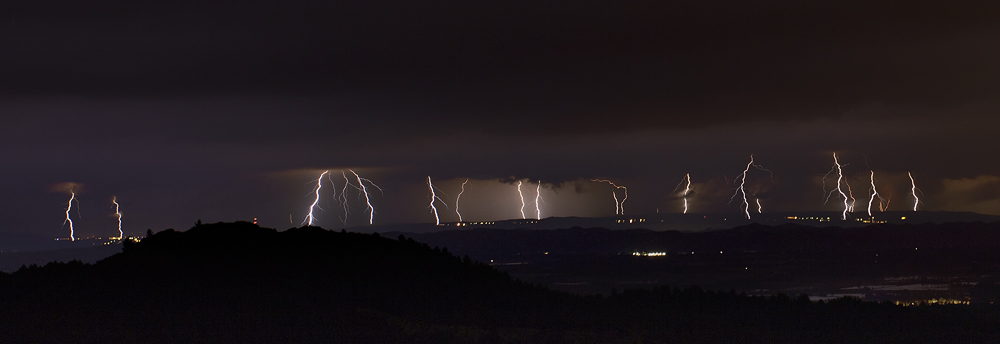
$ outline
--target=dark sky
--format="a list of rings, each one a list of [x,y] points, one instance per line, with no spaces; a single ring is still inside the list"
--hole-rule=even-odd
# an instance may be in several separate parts
[[[531,212],[536,181],[542,180],[542,216],[607,216],[615,213],[611,186],[588,181],[605,177],[630,188],[625,214],[680,211],[681,199],[671,190],[690,172],[694,191],[689,197],[694,212],[740,212],[730,201],[735,179],[751,158],[774,173],[750,170],[746,191],[769,211],[838,210],[835,200],[825,205],[822,178],[838,153],[860,209],[867,199],[870,170],[894,211],[911,208],[909,171],[923,193],[919,209],[971,211],[1000,215],[1000,142],[997,138],[1000,104],[1000,3],[923,1],[351,1],[211,2],[39,1],[15,0],[0,3],[0,232],[31,232],[68,237],[63,221],[69,182],[74,184],[80,201],[72,215],[79,235],[117,235],[111,199],[118,196],[127,235],[173,227],[184,230],[198,219],[208,222],[259,219],[262,225],[283,229],[303,222],[317,175],[330,168],[335,174],[322,191],[316,225],[341,227],[342,210],[330,191],[344,186],[340,170],[352,169],[384,188],[372,197],[376,223],[431,222],[426,177],[436,180],[451,208],[464,178],[472,178],[461,204],[466,220],[494,220],[520,217],[516,181],[521,180]],[[365,220],[363,200],[349,188],[350,226]],[[457,220],[455,213],[442,210],[442,220]]]

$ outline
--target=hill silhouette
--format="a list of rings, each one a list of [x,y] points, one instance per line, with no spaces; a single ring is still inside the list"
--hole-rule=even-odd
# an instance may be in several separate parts
[[[281,232],[242,222],[199,225],[182,232],[167,229],[136,243],[126,243],[122,252],[92,265],[75,262],[26,267],[11,274],[0,274],[0,342],[89,343],[194,343],[245,342],[284,343],[377,342],[381,343],[622,342],[843,342],[896,341],[923,342],[997,340],[998,311],[992,306],[908,308],[843,299],[820,304],[782,295],[767,298],[704,290],[700,288],[633,290],[602,296],[582,296],[553,291],[513,279],[487,265],[406,238],[328,231],[313,227],[295,228]]]

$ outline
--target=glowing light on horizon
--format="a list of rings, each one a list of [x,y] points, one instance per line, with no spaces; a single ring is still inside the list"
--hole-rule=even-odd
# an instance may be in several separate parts
[[[623,193],[624,197],[619,201],[616,194],[614,190],[612,190],[613,197],[615,201],[616,209],[616,215],[624,215],[624,203],[628,197],[627,187],[618,185],[613,182],[609,180],[603,179],[591,179],[591,181],[597,182],[608,183],[616,189],[623,189]]]
[[[462,222],[463,220],[462,216],[459,210],[459,202],[461,197],[465,190],[465,185],[469,182],[469,178],[467,178],[461,185],[461,190],[458,194],[456,198],[456,200],[455,207],[456,205],[455,211],[459,218],[459,222]]]
[[[75,241],[75,237],[74,228],[73,222],[70,216],[70,213],[72,208],[72,204],[75,199],[75,193],[73,189],[70,189],[71,198],[69,199],[65,214],[66,218],[63,224],[69,223],[70,235],[71,241]]]
[[[447,207],[447,206],[441,198],[436,195],[435,188],[432,183],[430,175],[427,178],[427,183],[429,190],[431,194],[429,206],[433,211],[435,218],[435,225],[440,225],[440,221],[437,208],[434,204],[435,200],[439,201]]]
[[[517,191],[519,195],[521,203],[520,214],[521,212],[522,219],[526,219],[524,211],[525,204],[523,194],[521,190],[522,181],[518,181],[517,187]]]
[[[540,221],[540,208],[539,203],[541,199],[540,194],[540,188],[541,184],[539,179],[537,186],[536,184],[536,196],[535,201],[536,215],[536,219]]]
[[[908,175],[910,180],[911,180],[911,192],[913,199],[914,197],[913,211],[917,211],[917,207],[920,202],[920,200],[918,196],[917,197],[917,192],[919,189],[915,186],[915,182],[913,177],[912,176],[911,172],[908,171]]]
[[[314,209],[319,207],[318,204],[320,197],[320,190],[322,187],[322,179],[329,171],[327,170],[322,173],[317,180],[317,184],[315,188],[314,187],[315,197],[314,202],[310,205],[309,209],[308,214],[304,220],[303,223],[309,226],[313,225],[315,218],[314,213]]]
[[[119,236],[119,240],[123,239],[122,222],[122,215],[120,212],[120,207],[116,200],[116,196],[113,196],[112,203],[114,204],[116,213],[115,214],[117,218],[118,224]]]

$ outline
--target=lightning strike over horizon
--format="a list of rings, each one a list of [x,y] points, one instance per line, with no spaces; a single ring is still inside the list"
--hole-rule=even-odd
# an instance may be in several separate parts
[[[318,207],[318,203],[320,198],[320,190],[322,187],[322,181],[323,177],[329,173],[329,170],[322,172],[317,181],[316,187],[314,188],[315,196],[314,202],[310,205],[309,209],[308,214],[304,220],[303,223],[309,226],[312,226],[315,219],[314,214],[314,210]]]
[[[521,190],[522,181],[518,181],[517,187],[517,191],[519,195],[521,203],[520,214],[521,212],[522,219],[526,219],[524,212],[525,203],[524,200],[523,194]]]
[[[740,178],[740,184],[737,188],[730,200],[730,204],[737,194],[741,194],[743,202],[743,208],[746,218],[749,219],[751,218],[749,211],[749,205],[746,194],[745,190],[745,186],[746,176],[754,162],[753,155],[750,156],[750,161],[744,170],[738,178]],[[734,181],[735,184],[735,178]]]
[[[535,201],[536,215],[536,219],[540,221],[540,208],[539,203],[541,199],[540,194],[540,188],[541,184],[539,180],[536,186],[536,196]]]
[[[843,180],[843,175],[842,166],[839,161],[835,152],[833,154],[834,161],[834,165],[828,173],[824,177],[824,193],[826,194],[826,198],[824,202],[824,206],[828,202],[830,197],[832,196],[834,192],[838,192],[843,199],[843,203],[844,207],[842,214],[842,220],[846,220],[847,212],[852,208],[848,203],[848,196],[843,191],[841,187]],[[837,176],[836,187],[828,193],[825,192],[825,178],[833,171],[837,171]]]
[[[436,195],[435,188],[432,183],[430,175],[427,178],[427,183],[431,196],[429,206],[433,211],[435,218],[435,225],[440,225],[440,220],[438,214],[438,210],[434,204],[435,200],[439,201],[447,207],[447,206],[441,198]]]
[[[75,193],[73,189],[70,189],[71,198],[69,199],[65,214],[66,214],[66,218],[63,224],[69,223],[70,235],[71,241],[75,241],[74,230],[73,222],[70,216],[70,214],[72,207],[72,203],[75,199]]]
[[[912,176],[911,172],[908,171],[908,175],[910,180],[911,180],[911,192],[913,199],[914,197],[913,211],[917,211],[917,207],[920,202],[920,201],[917,195],[917,191],[920,190],[915,186],[915,182],[913,177]]]
[[[115,214],[117,218],[118,224],[119,236],[118,238],[120,241],[123,237],[122,224],[122,215],[120,212],[120,207],[116,200],[116,196],[113,196],[112,203],[114,204],[115,208]]]
[[[672,193],[676,193],[678,189],[680,189],[681,185],[685,185],[684,190],[680,194],[683,199],[683,214],[686,214],[688,211],[688,201],[687,197],[691,190],[690,185],[691,187],[690,174],[688,173],[682,181],[677,185]]]
[[[623,189],[623,198],[619,201],[616,193],[612,190],[613,197],[615,201],[616,207],[616,215],[624,215],[624,203],[628,197],[627,187],[618,185],[613,182],[609,180],[603,179],[591,179],[591,181],[598,182],[608,183],[616,189]]]
[[[880,210],[884,211],[883,201],[885,201],[878,192],[876,188],[873,170],[870,170],[870,200],[868,206],[868,213],[869,217],[873,216],[871,210],[873,201],[876,197],[880,199]]]
[[[456,205],[455,211],[459,218],[459,222],[463,222],[463,219],[461,214],[459,210],[459,202],[461,197],[465,190],[465,185],[469,182],[469,178],[467,178],[461,185],[461,190],[459,194],[458,195],[457,194],[455,206]]]
[[[362,181],[366,181],[379,190],[382,191],[380,187],[372,182],[368,179],[360,177],[356,172],[351,169],[349,169],[355,176],[357,180],[361,190],[365,197],[366,202],[370,216],[369,220],[369,224],[373,224],[374,209],[370,201],[370,197],[367,188]]]
[[[337,199],[341,204],[344,210],[344,215],[341,219],[343,224],[346,225],[349,215],[350,210],[346,193],[348,186],[351,186],[350,181],[345,172],[341,169],[342,176],[345,181],[345,183],[340,193],[340,195]]]

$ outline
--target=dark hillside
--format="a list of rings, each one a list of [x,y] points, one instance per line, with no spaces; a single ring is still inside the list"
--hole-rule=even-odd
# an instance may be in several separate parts
[[[770,298],[750,297],[732,292],[705,291],[699,288],[632,290],[605,296],[576,296],[522,283],[488,266],[409,239],[328,231],[318,228],[298,228],[280,232],[247,223],[199,225],[185,232],[162,231],[139,242],[126,244],[122,252],[92,265],[75,262],[24,268],[12,274],[0,274],[0,343],[331,343],[342,342],[377,343],[500,343],[521,342],[582,343],[851,342],[892,341],[925,342],[997,340],[998,311],[993,307],[905,307],[848,300],[818,303],[782,295]]]

